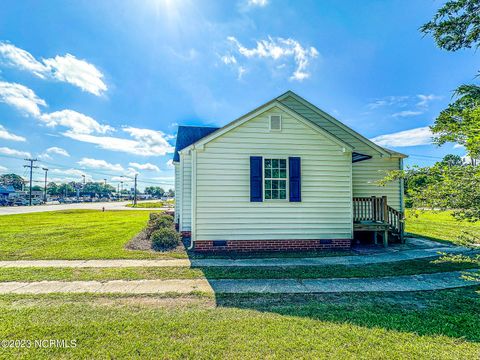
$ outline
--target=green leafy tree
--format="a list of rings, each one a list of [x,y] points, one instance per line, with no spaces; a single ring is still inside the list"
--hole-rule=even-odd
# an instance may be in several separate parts
[[[12,174],[5,174],[0,176],[0,184],[4,186],[8,186],[11,185],[13,186],[15,190],[21,190],[23,186],[24,182],[23,178],[16,174],[10,173]]]
[[[167,195],[167,196],[172,198],[175,197],[175,191],[173,189],[169,189]]]
[[[471,158],[480,158],[480,88],[477,84],[459,85],[454,94],[455,101],[442,111],[431,128],[434,135],[434,142],[441,145],[447,142],[456,142],[465,146]],[[449,51],[455,51],[466,48],[478,48],[480,44],[480,0],[452,0],[447,2],[437,11],[432,20],[421,26],[420,31],[427,35],[432,35],[437,45],[442,49]]]
[[[56,196],[61,195],[61,193],[59,189],[59,184],[58,186],[55,182],[51,182],[47,184],[47,194],[50,195]]]
[[[64,183],[65,184],[62,184],[58,187],[59,195],[64,196],[70,197],[76,195],[76,191],[74,187],[72,184],[68,184]]]
[[[438,165],[445,166],[450,166],[448,167],[456,166],[460,166],[464,165],[464,163],[462,159],[459,155],[449,154],[448,154],[444,156],[444,157],[441,162],[437,162]]]
[[[156,197],[160,197],[164,196],[165,192],[165,191],[163,188],[155,186],[148,186],[147,188],[146,186],[144,193]]]

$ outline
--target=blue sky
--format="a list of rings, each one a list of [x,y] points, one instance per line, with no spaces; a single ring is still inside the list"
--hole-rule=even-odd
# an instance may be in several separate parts
[[[94,180],[104,180],[116,185],[122,175],[126,184],[136,171],[142,187],[149,185],[173,186],[173,172],[170,162],[177,124],[221,126],[289,89],[294,91],[364,135],[386,146],[409,155],[408,164],[428,165],[448,153],[464,154],[463,149],[450,144],[439,148],[430,144],[427,127],[451,99],[452,92],[459,84],[471,82],[478,69],[478,62],[473,51],[446,52],[438,49],[430,37],[423,38],[417,28],[430,19],[443,1],[317,1],[251,0],[219,1],[159,0],[102,2],[86,1],[13,1],[5,0],[0,11],[0,172],[25,173],[23,158],[28,155],[39,157],[39,166],[47,166],[53,180],[81,180],[81,173]],[[36,169],[34,178],[41,181],[43,173]]]

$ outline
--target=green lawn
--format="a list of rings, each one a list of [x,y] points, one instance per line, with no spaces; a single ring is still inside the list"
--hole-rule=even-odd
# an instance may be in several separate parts
[[[157,253],[153,252],[125,250],[124,245],[145,226],[149,215],[149,211],[117,211],[71,210],[15,215],[0,216],[0,260],[27,259],[100,259],[135,258],[186,257],[186,252]]]
[[[299,279],[344,277],[348,278],[357,277],[371,277],[394,276],[444,272],[480,268],[480,257],[463,260],[438,262],[430,259],[405,261],[382,264],[375,264],[359,266],[347,266],[343,265],[329,266],[287,267],[283,268],[279,267],[212,267],[198,268],[176,267],[141,267],[119,268],[0,268],[0,281],[34,281],[49,280],[72,281],[80,280],[84,281],[91,280],[103,281],[121,279],[131,280],[148,279],[192,279],[196,278],[219,279],[270,279],[293,278]]]
[[[162,208],[169,205],[159,201],[157,202],[139,202],[135,205],[131,204],[127,204],[126,207],[137,208]]]
[[[406,213],[406,232],[416,236],[425,237],[437,240],[446,241],[459,244],[464,243],[459,238],[463,231],[467,231],[470,235],[469,237],[475,239],[474,242],[480,245],[480,222],[459,221],[452,217],[450,212],[428,211],[416,211],[408,210]]]
[[[18,295],[0,296],[0,339],[63,339],[76,341],[76,348],[23,349],[0,348],[1,358],[62,358],[66,359],[87,358],[181,358],[210,359],[214,358],[233,359],[285,358],[380,359],[477,359],[480,352],[480,299],[477,287],[455,290],[416,293],[308,295],[270,295],[219,296],[215,298],[198,295],[177,297],[145,296],[63,295],[28,296]]]

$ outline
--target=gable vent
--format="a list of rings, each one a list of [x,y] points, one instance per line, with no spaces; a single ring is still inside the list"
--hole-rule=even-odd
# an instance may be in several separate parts
[[[271,115],[270,118],[270,130],[273,131],[280,131],[281,129],[281,116],[279,115]]]

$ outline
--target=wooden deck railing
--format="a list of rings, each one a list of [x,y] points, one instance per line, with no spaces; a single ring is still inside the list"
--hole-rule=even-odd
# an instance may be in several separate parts
[[[364,222],[375,222],[388,224],[391,229],[402,236],[403,236],[403,214],[399,211],[393,208],[387,204],[387,196],[379,197],[371,196],[373,197],[353,197],[353,219],[355,223]]]

